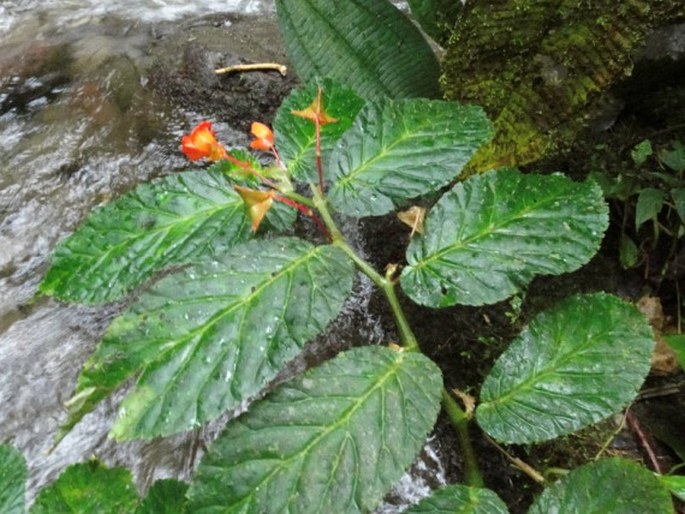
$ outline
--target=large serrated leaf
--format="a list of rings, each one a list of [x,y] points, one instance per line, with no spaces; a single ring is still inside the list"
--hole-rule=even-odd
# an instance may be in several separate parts
[[[411,198],[435,191],[448,184],[459,174],[476,150],[492,137],[492,126],[480,107],[462,105],[437,100],[417,99],[393,100],[386,99],[368,103],[356,118],[352,127],[339,142],[329,161],[328,170],[333,184],[329,193],[329,199],[333,207],[346,214],[357,216],[381,215],[391,211]]]
[[[320,140],[322,157],[326,159],[330,156],[336,143],[352,124],[353,120],[364,105],[364,101],[349,88],[328,80],[312,83],[308,87],[296,90],[287,97],[279,108],[274,121],[275,140],[281,158],[294,178],[312,183],[318,182],[315,149],[315,125],[309,120],[292,114],[292,110],[304,110],[316,98],[318,87],[322,87],[322,101],[326,114],[338,120],[333,123],[328,123],[321,126]]]
[[[484,488],[470,487],[462,485],[451,485],[436,491],[430,496],[422,500],[414,506],[406,510],[404,514],[507,514],[508,510],[505,504],[493,491]]]
[[[187,483],[171,479],[163,479],[156,481],[147,493],[144,499],[136,508],[135,514],[181,514],[186,512],[186,507],[187,501],[185,497],[188,487]]]
[[[40,292],[66,300],[87,303],[107,302],[120,299],[133,288],[147,280],[157,271],[169,265],[189,262],[220,247],[229,246],[245,238],[249,232],[249,223],[246,219],[242,200],[221,173],[196,171],[169,176],[150,183],[143,184],[109,204],[93,212],[75,233],[57,246],[52,258],[52,264],[40,286]]]
[[[608,294],[596,293],[570,297],[555,307],[537,316],[500,357],[484,382],[481,391],[481,403],[476,412],[479,425],[495,439],[508,443],[528,443],[548,440],[577,430],[621,411],[636,395],[650,368],[650,358],[654,343],[653,333],[646,319],[634,306]]]
[[[31,514],[56,514],[128,513],[134,511],[139,500],[130,471],[123,468],[116,468],[108,469],[97,461],[93,460],[86,463],[82,463],[69,466],[55,482],[41,491],[31,509]]]
[[[248,413],[231,422],[203,459],[189,491],[192,512],[274,512],[343,514],[371,511],[414,459],[436,419],[439,408],[442,384],[440,372],[432,361],[419,353],[397,352],[383,347],[363,347],[341,354],[334,359],[281,386],[271,395],[253,405]]]
[[[271,240],[256,240],[233,247],[214,260],[209,260],[159,281],[125,313],[113,322],[93,357],[87,362],[80,377],[66,430],[72,426],[100,400],[133,374],[143,371],[135,389],[123,402],[112,432],[117,439],[146,438],[188,430],[216,417],[258,393],[300,350],[307,341],[322,330],[339,312],[352,287],[354,268],[347,256],[333,246],[315,246],[296,238],[278,238]]]
[[[408,264],[401,276],[401,287],[416,303],[434,307],[444,307],[456,304],[477,305],[494,303],[513,295],[539,274],[555,275],[572,271],[586,263],[596,253],[608,224],[608,210],[600,188],[593,182],[576,183],[561,175],[526,175],[512,169],[502,169],[474,177],[457,185],[430,210],[424,226],[424,236],[413,240],[406,251]]]
[[[419,31],[402,13],[387,0],[276,0],[277,13],[282,36],[289,56],[302,80],[306,82],[319,77],[328,77],[352,87],[364,98],[391,97],[436,97],[440,95],[438,80],[440,72],[438,62],[432,50]]]
[[[23,514],[25,511],[25,503],[26,483],[28,476],[28,472],[25,460],[21,454],[15,449],[8,445],[0,445],[0,511],[4,514]]]
[[[668,514],[673,512],[673,506],[669,494],[653,473],[636,463],[626,459],[612,458],[593,462],[575,469],[558,482],[547,488],[536,500],[527,514],[579,514]]]

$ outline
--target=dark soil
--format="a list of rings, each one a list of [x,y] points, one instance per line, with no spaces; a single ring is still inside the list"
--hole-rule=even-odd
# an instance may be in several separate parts
[[[675,285],[683,278],[676,274],[666,283],[655,284],[643,267],[627,271],[621,268],[617,260],[618,230],[614,222],[599,254],[586,266],[577,272],[563,276],[535,280],[520,298],[521,307],[509,301],[483,308],[461,307],[433,310],[420,307],[402,297],[402,303],[425,353],[440,365],[447,385],[477,396],[480,384],[499,354],[535,314],[570,294],[603,290],[634,301],[647,292],[664,296],[668,317],[676,316]],[[150,74],[151,83],[156,92],[208,119],[219,120],[246,132],[254,119],[270,123],[282,100],[298,82],[292,73],[283,79],[277,72],[254,73],[217,77],[212,70],[231,64],[267,61],[286,62],[275,22],[234,17],[213,17],[204,24],[187,27],[185,31],[159,37],[153,48],[154,65]],[[624,160],[632,146],[645,137],[657,138],[657,144],[678,135],[685,141],[685,133],[657,116],[646,104],[627,103],[624,111],[611,130],[599,133],[588,131],[571,150],[540,165],[540,171],[568,170],[575,178],[583,179],[588,171],[589,156],[597,141],[602,141]],[[542,488],[514,467],[472,424],[472,436],[486,484],[503,498],[513,513],[524,512]],[[570,468],[590,460],[616,429],[616,423],[610,421],[598,427],[535,448],[513,447],[507,450],[541,470],[553,467]],[[410,230],[393,216],[361,219],[363,250],[378,270],[390,263],[402,264]],[[450,482],[464,482],[462,460],[453,429],[442,415],[435,430],[439,450]],[[608,453],[644,458],[643,447],[630,430],[624,430],[609,447]],[[386,334],[396,334],[394,323],[381,294],[374,294],[370,302],[371,317],[380,320]],[[337,325],[339,349],[360,343],[354,328],[363,319],[353,319]],[[681,412],[685,411],[685,380],[681,374],[666,378],[652,378],[650,384],[660,386],[667,380],[680,386],[666,401],[681,405]],[[664,462],[679,462],[668,445],[657,446],[656,436],[651,441]],[[638,418],[648,420],[659,415],[650,410],[650,401],[639,402]],[[663,83],[664,90],[640,96],[652,102],[676,86]],[[636,95],[634,85],[625,84],[622,91]],[[307,356],[309,364],[322,358],[320,353],[317,358]]]

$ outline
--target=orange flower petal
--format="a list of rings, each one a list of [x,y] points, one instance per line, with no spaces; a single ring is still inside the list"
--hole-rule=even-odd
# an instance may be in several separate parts
[[[189,135],[182,136],[181,151],[192,161],[198,160],[204,158],[214,161],[225,158],[226,152],[223,146],[217,141],[210,121],[203,121],[196,126]]]
[[[263,151],[272,151],[274,144],[274,136],[272,130],[266,125],[259,122],[253,122],[251,126],[251,132],[255,138],[251,143],[251,148]]]

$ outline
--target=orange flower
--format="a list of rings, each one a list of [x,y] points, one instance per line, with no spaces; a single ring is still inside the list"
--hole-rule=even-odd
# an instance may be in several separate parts
[[[194,161],[206,158],[212,161],[216,161],[226,157],[227,153],[223,146],[217,141],[210,121],[202,121],[192,130],[191,134],[183,136],[181,149],[190,161]]]
[[[274,136],[272,130],[265,124],[258,122],[253,122],[251,126],[251,133],[255,138],[251,143],[251,148],[267,152],[272,150],[274,146]]]
[[[322,88],[318,87],[317,95],[313,102],[306,108],[302,110],[294,110],[290,112],[295,115],[312,121],[320,125],[324,125],[328,123],[336,123],[338,120],[326,114],[323,104],[322,97]]]
[[[273,204],[274,192],[270,191],[253,190],[239,186],[234,186],[234,188],[242,198],[248,210],[248,214],[252,222],[251,228],[253,232],[256,232],[264,217]]]

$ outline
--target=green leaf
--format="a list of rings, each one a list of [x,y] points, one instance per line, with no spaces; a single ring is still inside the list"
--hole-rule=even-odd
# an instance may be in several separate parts
[[[86,463],[81,463],[69,466],[55,482],[41,491],[31,509],[32,514],[59,514],[126,513],[134,511],[139,500],[129,469],[115,468],[109,469],[97,461],[93,460]]]
[[[547,514],[551,513],[566,514],[666,514],[674,512],[669,494],[661,485],[653,473],[636,463],[625,459],[612,458],[597,461],[572,470],[566,477],[546,489],[535,501],[527,514]]]
[[[321,331],[339,312],[352,287],[355,267],[342,251],[332,246],[315,246],[296,238],[277,238],[272,240],[256,240],[233,247],[214,260],[208,260],[159,281],[126,312],[112,323],[95,353],[84,366],[70,410],[69,429],[100,400],[137,372],[143,371],[134,390],[124,400],[111,434],[117,439],[148,438],[188,430],[217,417],[257,394],[301,349],[306,342]]]
[[[580,429],[620,411],[635,397],[649,370],[654,338],[648,322],[635,306],[605,293],[572,296],[551,309],[538,315],[499,358],[484,382],[481,391],[481,403],[476,412],[479,425],[494,438],[505,443],[527,443],[545,441]]]
[[[8,445],[0,445],[0,512],[7,514],[23,514],[25,511],[25,505],[26,483],[28,476],[28,472],[25,460],[19,451]]]
[[[321,125],[321,151],[323,158],[329,158],[336,143],[349,128],[364,104],[364,100],[357,96],[352,89],[329,80],[311,83],[308,87],[293,91],[283,102],[277,112],[274,123],[275,141],[281,158],[294,178],[312,183],[318,183],[315,149],[315,125],[311,121],[291,114],[292,110],[303,110],[310,105],[316,97],[319,84],[322,88],[322,100],[326,113],[338,122]]]
[[[685,476],[679,475],[670,475],[666,476],[658,476],[658,478],[663,485],[670,490],[672,494],[682,501],[685,501]]]
[[[453,0],[408,0],[413,16],[419,23],[424,31],[434,39],[441,44],[447,43],[452,28],[457,20],[459,14],[463,11],[464,3]]]
[[[635,215],[635,225],[637,231],[640,227],[645,221],[655,218],[658,215],[662,208],[664,203],[664,192],[658,189],[652,188],[645,188],[640,191],[637,201]]]
[[[672,150],[664,150],[660,152],[659,157],[661,162],[673,170],[679,173],[685,171],[685,145],[680,141],[674,142]]]
[[[192,512],[313,512],[342,514],[371,511],[411,464],[433,426],[439,410],[442,384],[440,372],[433,362],[419,353],[396,351],[381,347],[362,347],[340,354],[335,358],[279,387],[273,394],[253,404],[248,413],[231,422],[203,458],[189,492]]]
[[[670,194],[673,200],[674,205],[677,212],[681,221],[681,223],[685,224],[685,188],[675,188],[670,191]]]
[[[496,493],[488,489],[472,487],[461,485],[451,485],[435,491],[431,496],[422,500],[416,505],[406,510],[404,514],[507,514],[508,510],[506,506]]]
[[[624,269],[629,269],[637,265],[639,254],[639,249],[632,239],[624,233],[622,233],[620,238],[619,249],[619,257],[621,264]]]
[[[668,335],[663,335],[662,338],[666,343],[675,353],[678,361],[681,367],[685,370],[685,334],[670,334]]]
[[[368,103],[357,117],[352,128],[343,136],[330,159],[328,169],[334,182],[328,196],[333,207],[346,214],[357,216],[381,215],[391,211],[411,198],[435,191],[451,182],[460,172],[478,148],[492,137],[492,126],[480,107],[426,99],[384,100]]]
[[[201,256],[246,238],[250,225],[244,214],[243,202],[223,175],[217,172],[196,171],[169,176],[150,183],[143,184],[109,204],[94,211],[74,234],[58,245],[52,257],[52,264],[40,286],[40,292],[66,300],[87,303],[109,302],[120,299],[133,288],[147,280],[157,271],[170,265],[190,262]]]
[[[394,97],[440,97],[438,81],[440,71],[438,62],[432,50],[419,31],[412,22],[387,0],[276,0],[277,13],[282,36],[289,56],[301,80],[307,82],[319,77],[327,77],[354,88],[363,98]]]
[[[188,488],[188,484],[177,480],[167,479],[163,479],[155,482],[148,492],[144,500],[140,503],[135,511],[135,514],[179,514],[186,511],[186,505],[187,501],[185,497]]]
[[[608,223],[608,210],[600,188],[593,182],[576,183],[561,175],[525,175],[513,169],[503,169],[473,177],[457,185],[430,210],[424,225],[424,236],[412,240],[407,250],[408,265],[401,275],[402,288],[416,303],[434,307],[443,307],[456,304],[479,305],[498,302],[518,292],[538,274],[554,275],[572,271],[586,263],[596,253]]]
[[[631,151],[631,156],[636,166],[640,166],[645,163],[648,158],[653,154],[652,146],[650,140],[646,139],[637,144]]]

